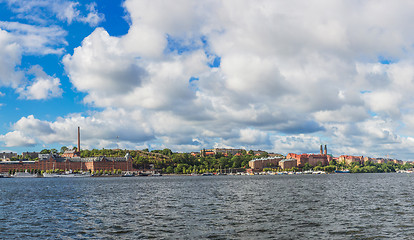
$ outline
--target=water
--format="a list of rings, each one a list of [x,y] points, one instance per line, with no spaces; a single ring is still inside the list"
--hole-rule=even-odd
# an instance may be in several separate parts
[[[249,176],[181,177],[91,178],[26,178],[0,179],[0,239],[6,239],[199,239],[388,239],[414,239],[414,175],[406,174],[337,174],[330,175]]]

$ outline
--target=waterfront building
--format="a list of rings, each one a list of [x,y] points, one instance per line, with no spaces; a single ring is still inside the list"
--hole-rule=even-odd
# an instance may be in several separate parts
[[[297,160],[295,159],[283,159],[285,160],[281,160],[279,163],[280,168],[284,170],[287,169],[292,169],[293,167],[297,167]]]
[[[328,165],[331,160],[332,162],[332,156],[326,154],[327,152],[326,145],[325,148],[325,154],[322,149],[322,144],[321,146],[321,150],[322,154],[301,154],[289,153],[286,158],[287,159],[296,159],[297,161],[297,167],[304,167],[306,163],[307,163],[312,166],[322,165],[323,166]]]
[[[315,166],[320,165],[324,166],[329,164],[329,162],[333,160],[332,156],[327,154],[327,146],[325,145],[324,149],[322,144],[320,147],[320,154],[305,154],[307,153],[301,154],[289,153],[286,157],[286,159],[295,159],[297,163],[297,167],[301,168],[305,166],[306,162],[307,163],[312,166]]]
[[[249,161],[249,165],[250,169],[252,169],[253,172],[259,172],[263,171],[263,168],[270,167],[276,167],[278,166],[280,161],[284,159],[284,157],[270,157],[266,158],[260,158]]]
[[[133,167],[132,163],[133,161],[130,155],[128,154],[124,157],[107,157],[103,156],[86,158],[74,157],[71,158],[67,157],[62,157],[56,154],[39,154],[39,161],[20,161],[0,162],[0,172],[7,172],[10,170],[29,170],[33,169],[42,170],[52,170],[59,169],[67,171],[70,170],[87,171],[106,170],[111,171],[119,169],[123,171],[136,171]]]

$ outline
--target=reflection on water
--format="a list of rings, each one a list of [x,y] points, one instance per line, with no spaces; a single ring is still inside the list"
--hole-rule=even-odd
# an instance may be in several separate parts
[[[393,238],[410,238],[414,233],[414,195],[413,191],[414,175],[406,174],[346,174],[340,175],[255,176],[179,177],[95,178],[72,178],[0,179],[0,239],[23,239],[135,239],[139,238],[196,239],[208,238],[215,239],[245,239],[270,238],[289,239],[293,238],[310,239],[340,239],[371,238],[376,239]]]

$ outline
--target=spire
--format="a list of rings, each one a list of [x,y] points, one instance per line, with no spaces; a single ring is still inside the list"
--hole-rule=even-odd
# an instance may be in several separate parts
[[[323,152],[323,145],[320,145],[320,153],[322,156]]]
[[[327,145],[325,145],[325,150],[324,154],[327,155]]]

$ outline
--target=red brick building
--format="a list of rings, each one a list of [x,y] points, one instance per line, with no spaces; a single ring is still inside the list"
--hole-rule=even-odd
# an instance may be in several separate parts
[[[48,170],[59,169],[67,171],[70,170],[94,171],[99,170],[106,170],[111,171],[119,169],[123,171],[136,171],[136,169],[133,169],[132,163],[132,159],[128,154],[124,157],[107,157],[103,156],[97,157],[83,158],[77,157],[69,158],[51,154],[39,154],[39,161],[4,161],[0,162],[0,172],[7,172],[10,170],[29,170],[33,169],[42,170]]]
[[[325,149],[323,152],[323,148],[321,144],[320,153],[321,154],[301,154],[289,153],[286,158],[287,159],[296,159],[297,161],[297,167],[301,168],[305,166],[306,162],[307,163],[312,166],[316,166],[320,164],[323,166],[328,165],[331,160],[332,162],[332,156],[327,154],[327,148],[325,144]]]

